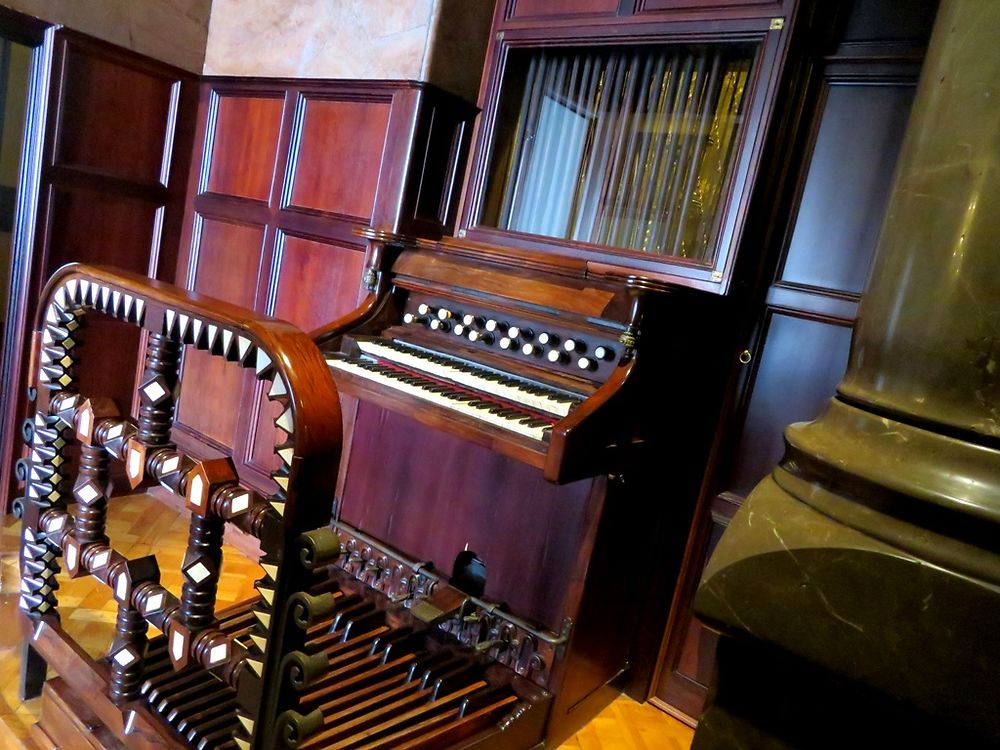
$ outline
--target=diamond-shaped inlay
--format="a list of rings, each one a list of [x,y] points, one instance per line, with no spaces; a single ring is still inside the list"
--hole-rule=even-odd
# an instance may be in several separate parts
[[[107,430],[107,439],[110,440],[116,439],[122,435],[124,430],[124,423],[120,422],[115,424]]]
[[[232,498],[230,505],[230,512],[234,515],[242,513],[248,510],[250,505],[250,492],[244,492]]]
[[[170,395],[170,391],[165,381],[160,375],[141,385],[140,390],[144,398],[152,405],[158,405]]]
[[[65,551],[65,561],[68,568],[73,569],[77,567],[79,549],[75,545],[69,544]]]
[[[111,555],[110,550],[106,550],[95,554],[92,561],[92,569],[95,570],[105,567],[108,563]]]
[[[165,598],[165,594],[161,592],[157,592],[147,597],[145,603],[143,614],[148,615],[156,612],[163,608]]]
[[[126,464],[126,474],[133,489],[137,488],[143,480],[145,474],[146,448],[144,445],[134,438],[130,438],[127,445],[125,458]]]
[[[115,585],[115,597],[118,601],[123,602],[125,601],[128,595],[128,576],[124,573],[120,573],[117,578]]]
[[[200,583],[211,575],[209,568],[200,561],[197,561],[183,572],[195,583]]]
[[[89,481],[81,487],[76,488],[74,494],[78,501],[88,506],[97,499],[101,497],[103,493],[93,482]]]
[[[207,493],[203,477],[200,473],[195,473],[190,479],[187,489],[188,500],[192,505],[203,509],[207,500]]]
[[[93,427],[93,411],[90,407],[85,407],[78,412],[77,425],[77,435],[80,437],[89,437]]]
[[[167,474],[175,472],[179,468],[180,462],[180,456],[175,455],[164,460],[161,465],[162,474]]]
[[[213,666],[224,662],[228,660],[229,649],[227,643],[222,643],[210,649],[209,654],[209,664]]]
[[[132,651],[128,646],[115,653],[113,657],[114,661],[123,667],[127,667],[132,664],[138,659],[138,655]]]
[[[172,634],[170,647],[172,656],[175,661],[181,661],[185,655],[186,649],[186,643],[185,638],[182,632],[175,630]]]

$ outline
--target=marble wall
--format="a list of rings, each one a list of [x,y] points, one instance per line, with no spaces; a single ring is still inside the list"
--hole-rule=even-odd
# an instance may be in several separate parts
[[[202,72],[208,33],[209,17],[212,4],[211,0],[0,0],[1,4],[18,11],[60,24],[194,72]]]
[[[430,81],[475,102],[494,0],[240,0],[213,0],[204,72],[213,75],[364,79],[406,79]]]

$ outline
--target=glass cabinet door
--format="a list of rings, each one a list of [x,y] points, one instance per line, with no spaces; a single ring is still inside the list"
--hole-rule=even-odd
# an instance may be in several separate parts
[[[753,44],[723,43],[545,50],[521,49],[511,52],[505,71],[495,129],[496,137],[479,224],[500,229],[705,262],[712,261],[718,239],[720,202],[732,174],[734,144],[743,125],[747,83],[757,47]]]

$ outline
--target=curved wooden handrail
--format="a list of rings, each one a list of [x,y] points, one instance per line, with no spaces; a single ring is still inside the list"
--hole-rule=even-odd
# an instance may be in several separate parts
[[[20,606],[28,618],[59,634],[52,577],[60,570],[56,557],[62,552],[71,575],[91,573],[112,588],[119,607],[114,663],[112,699],[130,701],[135,682],[128,670],[140,662],[144,637],[143,619],[166,633],[175,670],[194,663],[220,671],[239,694],[242,744],[263,747],[269,742],[252,729],[257,718],[274,715],[280,699],[277,683],[269,678],[283,651],[297,644],[286,642],[285,599],[310,581],[311,570],[292,552],[301,534],[326,527],[335,490],[342,447],[342,422],[338,392],[323,357],[311,338],[289,323],[138,275],[109,268],[72,264],[58,269],[45,286],[36,318],[32,383],[38,386],[31,451],[27,466],[28,499],[22,542],[25,591]],[[180,350],[185,346],[202,349],[237,366],[254,370],[258,381],[270,381],[267,398],[282,405],[274,449],[281,462],[272,474],[276,489],[265,499],[244,488],[228,460],[201,461],[178,452],[169,439]],[[108,496],[107,455],[125,461],[129,479],[136,487],[146,474],[184,496],[193,516],[184,567],[185,587],[180,601],[160,585],[155,558],[129,560],[114,550],[104,532],[104,511],[91,508],[91,501]],[[93,310],[148,332],[146,370],[139,389],[144,402],[138,422],[119,417],[108,399],[90,399],[76,392],[75,372],[81,319]],[[261,597],[254,605],[253,646],[243,651],[222,631],[214,630],[214,586],[205,588],[221,559],[221,530],[224,521],[247,525],[261,539],[263,578],[254,584]],[[69,483],[67,443],[75,432],[82,443],[79,481]],[[75,519],[66,507],[70,484],[78,503]],[[34,670],[35,690],[44,678],[43,664]]]
[[[40,335],[45,325],[44,316],[58,289],[73,280],[92,280],[107,286],[136,291],[141,288],[145,297],[155,305],[151,311],[147,306],[143,328],[152,332],[161,332],[156,324],[157,316],[149,313],[170,309],[199,317],[234,331],[241,331],[269,353],[274,367],[286,384],[296,420],[303,427],[293,435],[296,457],[338,462],[342,439],[342,423],[337,390],[324,359],[310,336],[288,322],[258,314],[227,302],[136,274],[111,268],[74,263],[63,266],[54,273],[44,288],[35,322],[35,329]]]

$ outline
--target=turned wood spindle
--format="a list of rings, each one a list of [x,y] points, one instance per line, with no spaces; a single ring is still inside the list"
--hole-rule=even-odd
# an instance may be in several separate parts
[[[170,429],[172,424],[175,406],[174,394],[176,389],[181,345],[161,334],[154,334],[149,335],[146,352],[145,367],[140,390],[144,396],[139,412],[137,439],[148,447],[164,447],[170,445]]]
[[[148,624],[139,612],[127,602],[119,606],[116,621],[116,635],[110,658],[111,672],[110,697],[117,704],[138,698],[143,677],[143,665],[147,642]]]
[[[107,452],[98,445],[82,445],[80,452],[78,479],[74,492],[77,501],[77,510],[74,519],[73,535],[82,545],[97,542],[108,544],[109,539],[106,533],[109,458]]]
[[[190,524],[187,550],[184,563],[185,579],[182,586],[181,613],[185,625],[192,631],[201,630],[214,622],[214,608],[222,556],[223,520],[217,517],[192,514]]]

